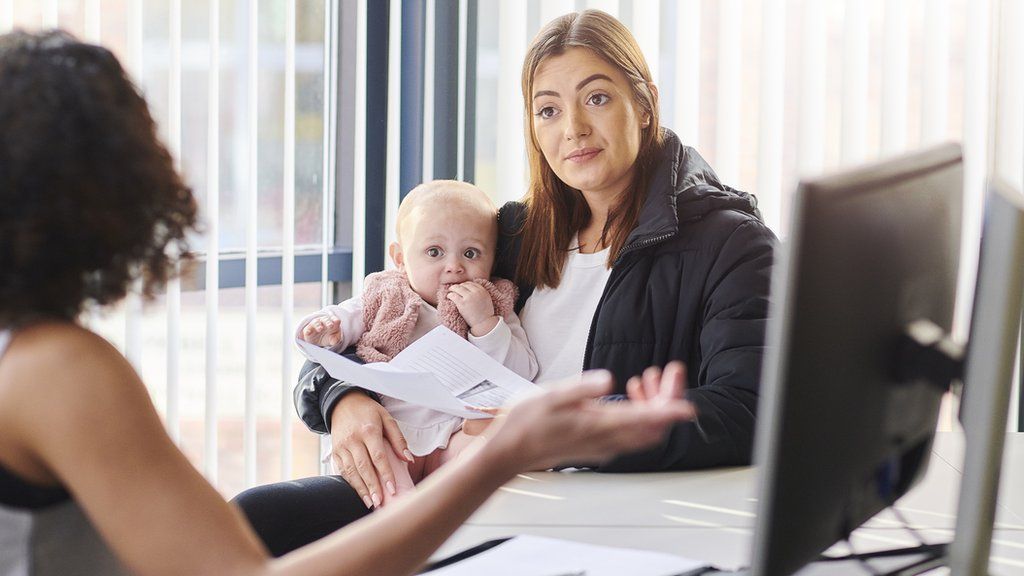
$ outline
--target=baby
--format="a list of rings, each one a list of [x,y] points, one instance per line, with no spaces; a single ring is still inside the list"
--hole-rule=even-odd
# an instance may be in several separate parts
[[[355,344],[357,355],[366,362],[388,361],[411,343],[440,324],[452,329],[508,368],[532,381],[539,367],[513,306],[516,299],[515,286],[507,280],[489,280],[494,264],[498,230],[495,207],[485,193],[473,185],[459,181],[441,180],[422,184],[409,193],[398,208],[397,239],[388,249],[396,270],[374,273],[366,277],[363,294],[313,314],[299,322],[296,338],[340,352]],[[472,440],[462,431],[463,419],[385,396],[381,400],[404,434],[415,460],[411,465],[389,451],[389,460],[396,475],[397,496],[411,489],[415,483],[452,458]]]

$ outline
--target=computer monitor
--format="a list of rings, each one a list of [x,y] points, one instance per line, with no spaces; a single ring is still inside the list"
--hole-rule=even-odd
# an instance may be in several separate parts
[[[890,506],[920,480],[927,466],[942,397],[949,383],[914,376],[900,357],[907,327],[922,320],[948,333],[952,324],[959,258],[963,172],[960,146],[949,144],[842,173],[800,183],[794,199],[792,227],[773,278],[773,300],[755,453],[760,468],[759,501],[750,574],[762,576],[790,575],[880,511]]]
[[[954,575],[988,575],[988,565],[1004,443],[1024,294],[1024,199],[1003,183],[995,182],[988,187],[981,253],[960,407],[960,417],[965,437],[964,459],[954,539],[949,549],[948,563]]]

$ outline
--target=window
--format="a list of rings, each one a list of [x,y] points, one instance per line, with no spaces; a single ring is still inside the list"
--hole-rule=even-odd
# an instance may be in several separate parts
[[[319,445],[295,416],[290,394],[301,359],[289,342],[297,318],[358,291],[364,273],[381,269],[398,199],[415,184],[434,177],[461,177],[477,183],[499,203],[521,197],[527,186],[519,76],[528,42],[544,23],[568,11],[599,7],[619,17],[639,38],[660,89],[663,123],[700,151],[730,185],[757,193],[769,226],[784,234],[789,196],[799,178],[947,139],[962,140],[967,160],[963,301],[970,302],[982,180],[993,173],[1021,188],[1024,175],[1023,4],[1012,0],[832,0],[345,0],[251,1],[239,0],[0,0],[0,30],[59,26],[112,49],[136,78],[203,209],[205,228],[192,239],[200,259],[164,297],[143,307],[131,298],[116,310],[89,316],[89,324],[120,346],[139,369],[171,431],[190,458],[228,497],[248,485],[318,473]]]

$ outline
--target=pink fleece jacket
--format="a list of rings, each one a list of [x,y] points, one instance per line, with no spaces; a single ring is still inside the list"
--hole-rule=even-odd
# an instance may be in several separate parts
[[[356,351],[359,357],[367,362],[388,362],[409,344],[411,335],[416,324],[420,307],[426,303],[412,288],[405,273],[397,270],[390,270],[371,274],[365,278],[363,297],[363,316],[365,332],[356,344]],[[484,287],[492,297],[496,314],[506,320],[511,313],[518,294],[515,285],[508,280],[498,279],[493,282],[483,279],[475,279],[474,282]],[[443,285],[439,288],[437,309],[441,324],[463,337],[467,337],[469,327],[453,302],[446,298],[450,285]]]

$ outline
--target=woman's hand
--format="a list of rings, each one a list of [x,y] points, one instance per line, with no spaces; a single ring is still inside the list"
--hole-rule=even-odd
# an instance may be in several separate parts
[[[564,386],[547,393],[527,398],[513,406],[509,413],[499,415],[482,436],[491,436],[494,450],[505,450],[521,469],[547,469],[568,461],[604,462],[623,452],[643,449],[659,441],[673,422],[692,419],[696,416],[692,404],[682,398],[682,364],[674,363],[663,372],[646,372],[641,384],[648,383],[651,388],[643,390],[645,395],[631,402],[598,403],[593,400],[610,392],[613,377],[606,371],[586,372],[578,384]]]
[[[345,395],[335,406],[331,415],[332,461],[337,471],[358,493],[367,507],[380,506],[384,499],[385,489],[389,495],[396,495],[395,475],[388,461],[387,451],[393,450],[400,460],[412,462],[413,458],[406,441],[395,420],[380,403],[360,392],[354,391]]]
[[[686,373],[684,364],[679,361],[673,361],[668,364],[663,371],[655,366],[648,367],[640,377],[634,376],[627,383],[627,393],[629,401],[653,405],[664,405],[674,400],[681,398],[685,387],[685,377]]]
[[[479,436],[491,425],[493,418],[487,419],[465,419],[463,422],[462,430],[466,435],[473,436]],[[489,414],[493,417],[500,414],[502,408],[492,407],[474,407],[473,409],[483,413]]]

